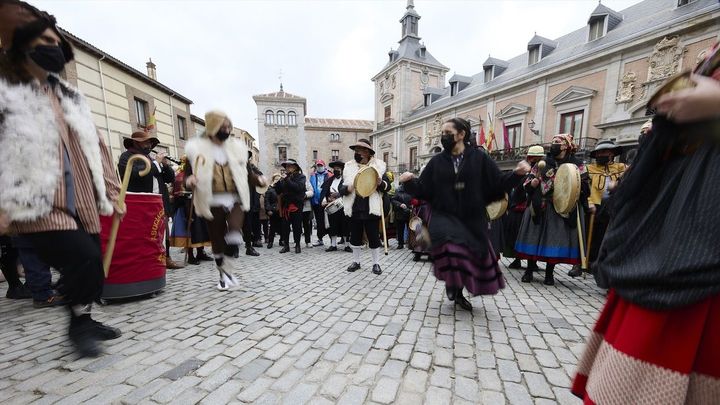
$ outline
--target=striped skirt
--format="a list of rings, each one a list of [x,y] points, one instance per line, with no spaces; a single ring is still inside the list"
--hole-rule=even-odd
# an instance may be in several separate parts
[[[627,302],[611,289],[606,304],[589,339],[572,387],[572,392],[584,400],[584,404],[720,404],[720,294],[684,308],[666,311],[651,311]]]
[[[493,247],[487,236],[483,234],[484,240],[479,240],[460,219],[453,216],[433,214],[429,227],[432,244],[431,256],[433,261],[434,275],[440,280],[444,281],[447,287],[467,289],[473,296],[495,294],[501,289],[505,287],[505,281],[498,265],[498,260]]]
[[[577,228],[569,226],[567,221],[555,211],[551,200],[547,200],[546,207],[543,211],[541,219],[537,223],[533,220],[531,208],[525,211],[515,245],[518,258],[531,260],[535,260],[553,264],[564,263],[575,265],[580,263],[579,237]],[[584,213],[580,219],[584,224]],[[577,221],[574,216],[570,221]]]

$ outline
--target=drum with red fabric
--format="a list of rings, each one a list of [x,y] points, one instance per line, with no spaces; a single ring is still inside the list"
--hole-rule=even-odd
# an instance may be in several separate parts
[[[147,295],[163,289],[166,283],[166,254],[164,246],[165,228],[165,215],[161,194],[133,193],[128,192],[125,200],[127,212],[119,228],[114,252],[108,275],[104,285],[102,299],[115,299]],[[107,244],[113,217],[101,217],[101,241],[103,253]]]

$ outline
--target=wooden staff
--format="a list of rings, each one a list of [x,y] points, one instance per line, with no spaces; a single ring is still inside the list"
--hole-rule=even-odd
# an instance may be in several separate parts
[[[590,215],[590,219],[588,231],[587,253],[585,260],[586,265],[590,264],[589,263],[589,257],[591,249],[593,237],[594,224],[595,220],[595,215],[594,213]]]
[[[578,202],[576,210],[577,214],[577,226],[579,242],[580,252],[581,263],[581,267],[583,270],[587,270],[587,258],[585,254],[584,238],[583,238],[581,222],[580,215],[580,206]]]
[[[125,208],[125,199],[126,193],[129,183],[134,162],[138,160],[143,162],[145,165],[144,169],[138,173],[142,177],[150,173],[151,169],[151,161],[145,156],[140,154],[136,154],[131,156],[128,160],[123,177],[123,179],[117,203],[118,207],[124,210]],[[115,244],[120,223],[120,216],[114,212],[112,225],[103,261],[103,264],[105,276],[107,278],[115,246]]]
[[[194,211],[194,207],[195,191],[193,190],[191,198],[189,210],[187,220],[187,234],[188,242],[186,247],[185,258],[185,266],[188,262],[190,249],[192,249],[190,246],[192,242],[191,233],[192,215]],[[195,160],[195,164],[192,168],[194,174],[197,170],[199,164],[205,164],[205,157],[202,155],[198,155]],[[202,163],[199,162],[202,161]]]
[[[387,237],[385,220],[384,203],[382,200],[382,195],[381,197],[381,223],[383,236],[384,248],[384,254],[388,256],[388,244]]]

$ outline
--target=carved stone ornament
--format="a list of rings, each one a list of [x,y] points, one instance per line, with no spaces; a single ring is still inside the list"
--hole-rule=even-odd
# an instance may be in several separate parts
[[[434,140],[436,145],[440,135],[440,131],[442,124],[440,115],[436,114],[434,118],[432,126],[428,130],[425,140],[425,145],[428,146],[432,145]]]
[[[429,82],[429,72],[427,68],[428,67],[424,67],[421,73],[420,78],[420,89],[423,90],[426,88]]]
[[[634,95],[635,84],[637,79],[636,73],[632,72],[626,72],[621,81],[616,98],[616,103],[627,103],[632,102]]]
[[[391,83],[392,83],[391,85],[394,90],[396,87],[396,74],[393,74],[392,76]]]
[[[701,64],[706,58],[708,53],[710,49],[708,48],[709,49],[705,49],[699,52],[696,58],[694,68]]]
[[[648,59],[649,63],[648,72],[648,82],[663,80],[679,72],[681,68],[681,64],[683,55],[687,50],[678,46],[679,42],[679,36],[673,37],[666,37],[656,44],[651,55]]]

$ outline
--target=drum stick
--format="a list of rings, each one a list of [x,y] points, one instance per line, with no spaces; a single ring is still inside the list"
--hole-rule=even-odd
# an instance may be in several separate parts
[[[195,192],[193,191],[191,198],[190,204],[187,221],[187,233],[188,243],[186,247],[185,258],[185,264],[186,266],[189,258],[190,246],[192,242],[191,231],[192,215],[194,211],[194,206]],[[195,160],[195,164],[192,168],[194,174],[197,170],[198,166],[205,163],[205,159],[203,155],[198,155]],[[199,162],[202,161],[202,163]]]
[[[590,216],[590,220],[588,229],[588,233],[587,252],[586,259],[585,261],[586,265],[589,265],[589,257],[591,249],[593,237],[594,223],[595,219],[595,215],[593,212]]]
[[[129,183],[134,162],[138,160],[142,161],[145,165],[144,169],[138,173],[142,177],[150,173],[151,169],[151,161],[145,156],[140,154],[136,154],[131,156],[128,160],[123,177],[122,183],[117,203],[118,207],[125,210],[125,199],[127,190]],[[105,277],[106,279],[108,276],[120,223],[120,217],[117,213],[113,213],[113,220],[105,253],[103,260],[103,265]]]
[[[578,203],[576,210],[577,214],[577,229],[579,241],[580,254],[581,262],[581,268],[585,271],[587,268],[587,258],[585,254],[584,239],[582,233],[582,229],[580,215],[580,207]]]

